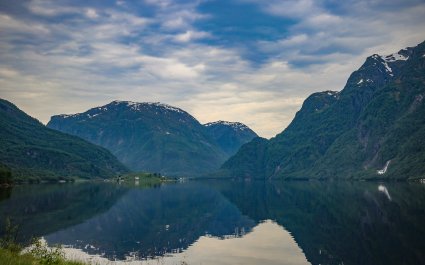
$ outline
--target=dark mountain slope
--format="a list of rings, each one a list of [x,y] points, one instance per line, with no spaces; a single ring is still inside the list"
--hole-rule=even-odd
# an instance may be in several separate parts
[[[29,116],[8,101],[0,99],[0,163],[6,166],[10,169],[15,180],[42,179],[52,179],[76,177],[81,178],[92,178],[96,177],[107,178],[128,170],[107,150],[87,142],[77,137],[68,135],[48,128],[35,119]]]

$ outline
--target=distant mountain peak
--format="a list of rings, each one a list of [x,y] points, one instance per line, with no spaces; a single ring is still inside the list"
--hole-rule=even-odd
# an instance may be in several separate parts
[[[203,125],[206,127],[214,126],[219,125],[221,125],[228,126],[234,129],[241,130],[245,130],[249,129],[249,127],[242,123],[238,122],[234,122],[219,120],[220,121],[210,122]]]
[[[371,56],[371,58],[377,61],[384,66],[384,69],[386,73],[392,77],[394,76],[393,71],[393,70],[389,65],[389,58],[388,60],[384,58],[388,58],[385,56],[381,56],[377,54],[375,54]],[[374,65],[376,66],[376,62]],[[391,56],[393,55],[388,55]]]
[[[345,90],[360,88],[376,88],[394,80],[398,78],[403,67],[407,63],[417,56],[417,47],[413,48],[409,47],[388,55],[374,54],[368,57],[365,62],[357,71],[353,72],[348,81],[351,87],[352,88],[345,88]]]
[[[403,63],[411,58],[413,48],[408,47],[408,48],[401,49],[400,51],[388,55],[384,55],[374,54],[367,58],[375,61],[373,66],[378,66],[381,63],[384,67],[385,72],[389,75],[389,76],[394,77],[394,65],[396,69],[400,63]],[[376,62],[380,63],[377,65]]]
[[[158,102],[144,102],[138,103],[140,102],[126,101],[115,100],[110,103],[103,106],[92,108],[87,111],[82,113],[70,114],[63,114],[55,115],[55,117],[66,119],[69,118],[91,119],[102,114],[107,112],[117,106],[123,106],[135,112],[139,112],[148,109],[152,107],[161,109],[165,111],[169,111],[177,113],[190,115],[187,112],[179,108],[166,104]]]
[[[384,55],[374,54],[371,56],[370,57],[374,59],[381,59],[386,62],[388,63],[392,63],[398,61],[407,61],[410,57],[411,51],[412,53],[412,48],[408,48],[410,47],[402,49],[400,51],[388,55]]]
[[[244,124],[239,122],[233,122],[220,120],[213,122],[207,123],[203,125],[206,130],[211,137],[215,140],[228,155],[232,155],[244,144],[250,141],[254,138],[258,136],[254,131]]]
[[[109,104],[118,105],[126,105],[129,107],[134,110],[141,110],[145,107],[148,106],[152,106],[162,108],[170,111],[174,111],[180,113],[186,113],[185,111],[179,108],[166,104],[158,102],[140,102],[142,103],[130,101],[124,101],[116,100],[112,102]]]

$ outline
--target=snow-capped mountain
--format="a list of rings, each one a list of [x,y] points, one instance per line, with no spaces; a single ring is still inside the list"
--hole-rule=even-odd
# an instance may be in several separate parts
[[[241,147],[238,153],[227,161],[222,168],[233,175],[245,177],[282,178],[360,178],[364,179],[383,178],[394,178],[417,179],[425,176],[423,164],[425,160],[425,84],[425,41],[415,47],[403,49],[396,53],[384,56],[375,54],[369,57],[359,69],[351,74],[344,89],[339,92],[328,91],[315,93],[307,98],[291,123],[284,131],[268,141],[264,139],[253,141]]]
[[[235,123],[231,126],[225,125],[227,129],[216,130],[216,126],[203,126],[192,116],[182,109],[158,102],[154,103],[147,102],[143,103],[116,100],[106,105],[90,109],[84,113],[60,115],[53,116],[47,126],[54,129],[81,137],[91,142],[107,148],[132,170],[158,172],[169,175],[182,175],[195,176],[207,173],[217,168],[243,144],[251,140],[247,135],[254,133],[248,127]]]

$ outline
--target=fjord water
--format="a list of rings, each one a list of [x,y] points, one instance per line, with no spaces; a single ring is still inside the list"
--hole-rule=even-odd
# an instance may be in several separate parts
[[[35,236],[44,238],[50,245],[62,244],[68,257],[90,260],[102,264],[333,264],[425,264],[425,185],[420,183],[334,182],[281,182],[229,181],[195,181],[149,187],[130,186],[107,183],[88,183],[53,185],[32,185],[0,190],[0,216],[3,221],[8,217],[19,226],[19,240],[24,242]]]

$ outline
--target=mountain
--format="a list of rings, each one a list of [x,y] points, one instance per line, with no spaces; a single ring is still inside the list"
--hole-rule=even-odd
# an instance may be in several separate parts
[[[51,128],[77,136],[109,149],[123,163],[133,170],[142,171],[159,172],[167,175],[182,176],[198,176],[218,169],[223,162],[230,156],[227,152],[234,151],[237,142],[244,142],[237,137],[246,137],[246,133],[238,132],[243,129],[229,129],[232,133],[227,142],[225,134],[227,129],[215,130],[201,124],[187,112],[181,109],[160,103],[138,103],[126,101],[114,101],[104,106],[93,108],[83,113],[71,115],[61,115],[53,116],[47,126]]]
[[[87,142],[77,137],[66,134],[47,128],[37,120],[29,116],[8,101],[0,99],[0,162],[7,171],[11,171],[12,175],[15,180],[41,180],[66,179],[71,177],[86,178],[85,179],[99,177],[104,178],[128,171],[110,152],[103,148]]]
[[[203,124],[206,130],[210,137],[214,139],[223,151],[229,156],[234,155],[243,144],[248,142],[252,140],[253,138],[258,137],[256,133],[243,123],[237,122],[220,121],[222,120],[214,122]]]
[[[237,154],[224,163],[222,170],[228,174],[237,175],[242,177],[299,179],[312,178],[377,179],[415,179],[425,177],[425,107],[423,101],[425,94],[425,41],[415,47],[403,49],[397,53],[386,56],[373,55],[367,58],[364,64],[350,76],[342,92],[325,91],[313,94],[307,98],[291,123],[284,131],[268,141],[257,142],[253,141],[243,146]],[[256,149],[265,150],[262,156],[247,156],[244,150],[254,150]],[[252,164],[259,164],[258,168],[252,169]]]

